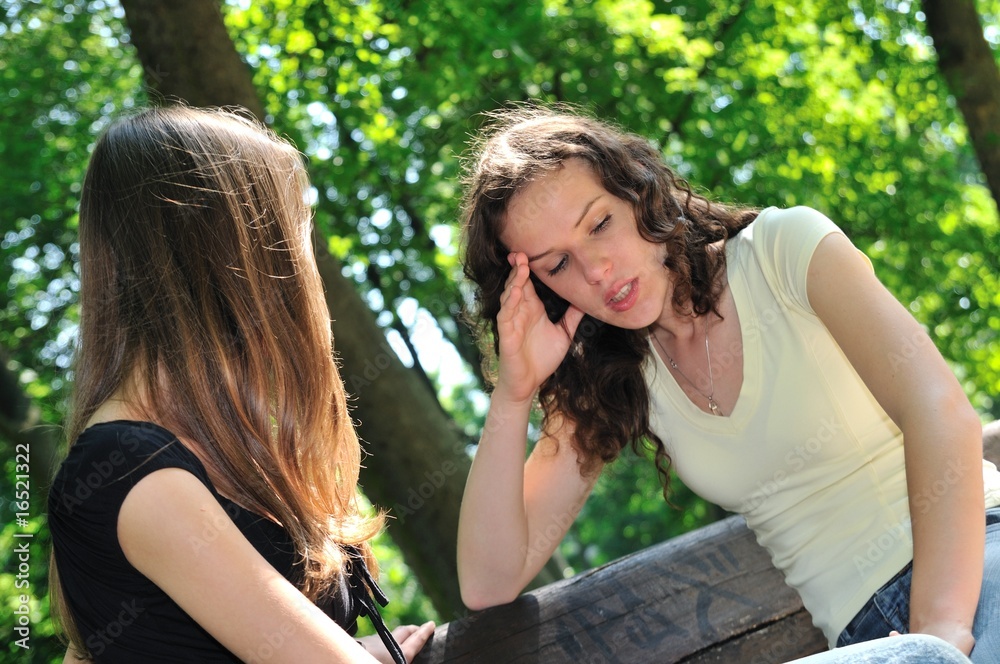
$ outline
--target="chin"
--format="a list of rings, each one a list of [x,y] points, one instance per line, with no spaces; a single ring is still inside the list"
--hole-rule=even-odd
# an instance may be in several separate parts
[[[600,316],[592,314],[587,314],[592,317],[606,324],[623,329],[632,330],[644,330],[651,326],[657,318],[648,316],[638,317],[631,315],[620,315]],[[646,321],[646,317],[651,320]]]
[[[647,330],[655,321],[655,319],[648,322],[638,322],[630,321],[626,323],[619,324],[618,327],[625,329],[637,331],[643,330]]]

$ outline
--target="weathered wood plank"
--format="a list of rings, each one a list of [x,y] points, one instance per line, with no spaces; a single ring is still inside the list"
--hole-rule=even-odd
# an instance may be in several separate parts
[[[683,664],[777,664],[827,650],[826,640],[819,631],[814,628],[811,617],[807,611],[801,609],[793,614],[761,628],[744,634],[723,643],[717,644],[701,652],[681,660]]]
[[[824,637],[809,623],[798,596],[785,583],[740,517],[731,517],[717,523],[532,592],[507,605],[495,607],[440,627],[417,661],[421,663],[470,662],[653,662],[704,661],[718,661],[741,646],[725,644],[760,631],[755,643],[771,639],[774,633],[795,630],[795,656],[825,649]]]
[[[815,628],[796,593],[789,588],[739,516],[728,519],[526,594],[510,604],[482,611],[441,626],[414,664],[479,663],[599,663],[604,662],[708,664],[730,663],[775,664],[826,650],[825,637]],[[984,457],[1000,465],[1000,420],[984,426]]]

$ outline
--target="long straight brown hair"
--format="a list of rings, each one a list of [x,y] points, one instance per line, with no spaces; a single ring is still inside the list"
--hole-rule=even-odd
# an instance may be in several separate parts
[[[316,601],[338,581],[348,558],[343,546],[355,546],[375,570],[369,542],[382,525],[382,517],[362,514],[357,498],[360,446],[348,412],[343,385],[333,356],[330,317],[311,244],[311,213],[306,198],[307,178],[301,154],[267,129],[235,112],[177,107],[147,109],[114,123],[96,143],[84,182],[79,216],[81,319],[68,438],[72,445],[98,407],[117,394],[136,412],[195,443],[219,490],[247,509],[275,520],[287,530],[304,565],[303,593]],[[82,647],[65,604],[57,610],[76,649]],[[60,589],[53,564],[53,591]]]

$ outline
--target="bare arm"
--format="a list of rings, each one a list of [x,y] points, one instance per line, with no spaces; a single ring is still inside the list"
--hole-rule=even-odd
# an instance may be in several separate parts
[[[460,516],[458,540],[458,571],[463,600],[472,610],[512,601],[544,565],[576,517],[597,478],[581,476],[570,428],[555,417],[550,431],[546,431],[525,463],[527,429],[532,400],[540,384],[552,373],[564,357],[582,313],[571,308],[561,326],[550,323],[529,281],[526,256],[520,254],[512,258],[512,269],[498,319],[500,331],[500,373],[479,447],[467,482]]]
[[[148,474],[131,490],[122,505],[118,521],[118,535],[124,553],[131,564],[168,594],[185,612],[243,661],[259,661],[265,658],[275,662],[373,662],[378,661],[271,566],[249,543],[203,484],[191,474],[181,469],[167,468]],[[416,654],[434,628],[425,626],[401,645],[409,660]]]
[[[810,303],[885,411],[903,432],[907,482],[914,543],[914,557],[909,630],[939,636],[968,654],[974,644],[971,631],[982,581],[984,542],[984,503],[981,464],[982,446],[980,422],[953,374],[921,327],[881,284],[847,239],[836,233],[821,240],[809,267],[807,287]]]
[[[541,570],[572,524],[593,487],[597,474],[588,478],[581,475],[576,454],[568,440],[553,436],[543,436],[525,463],[527,411],[523,414],[495,395],[465,490],[460,517],[458,543],[458,572],[463,600],[469,608],[476,610],[512,601]]]

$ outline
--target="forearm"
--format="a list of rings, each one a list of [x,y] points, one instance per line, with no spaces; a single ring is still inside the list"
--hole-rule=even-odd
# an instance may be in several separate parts
[[[984,546],[984,506],[982,476],[981,428],[975,414],[962,395],[937,402],[938,412],[924,410],[904,429],[907,473],[914,545],[914,561],[911,591],[910,632],[934,634],[946,639],[967,652],[972,647],[971,632],[982,581]]]
[[[980,590],[984,550],[984,513],[981,426],[959,383],[923,329],[875,277],[868,264],[846,238],[836,233],[827,235],[817,247],[810,262],[807,283],[809,301],[880,405],[903,432],[907,483],[914,541],[914,561],[910,611],[910,631],[936,634],[967,651],[971,648],[971,627]]]
[[[527,432],[531,403],[507,399],[499,387],[493,396],[481,439],[466,485],[460,515],[458,537],[458,572],[463,599],[471,609],[511,601],[522,590],[528,537],[528,522],[525,509],[524,490],[524,472]]]

